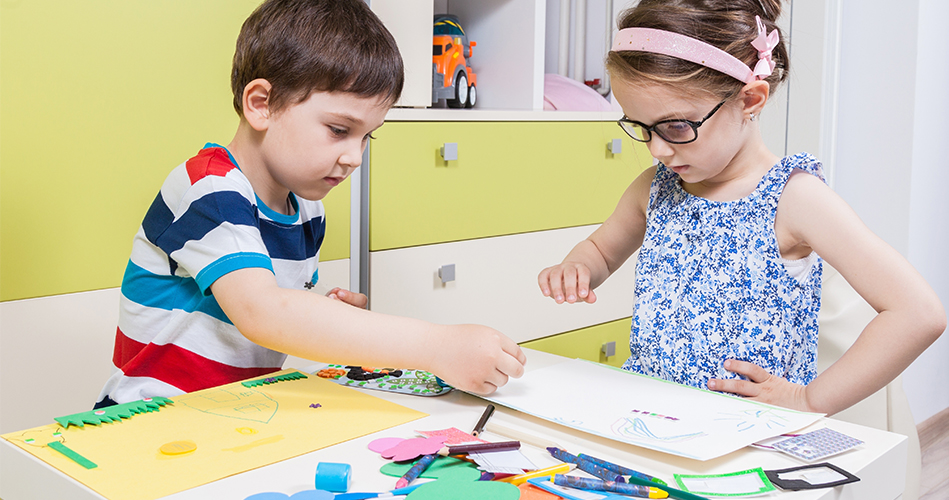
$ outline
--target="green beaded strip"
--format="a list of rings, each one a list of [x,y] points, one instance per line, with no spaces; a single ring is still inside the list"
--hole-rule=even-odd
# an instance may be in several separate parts
[[[248,381],[241,382],[242,385],[246,387],[253,387],[272,384],[284,381],[303,379],[307,378],[307,376],[299,371],[290,373]]]

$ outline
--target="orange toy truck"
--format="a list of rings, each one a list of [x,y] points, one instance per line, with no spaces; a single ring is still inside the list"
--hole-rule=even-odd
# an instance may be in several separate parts
[[[477,42],[469,41],[457,17],[445,14],[439,14],[434,17],[433,42],[433,60],[432,105],[436,104],[442,99],[446,99],[450,108],[472,108],[477,100],[477,76],[467,63]]]

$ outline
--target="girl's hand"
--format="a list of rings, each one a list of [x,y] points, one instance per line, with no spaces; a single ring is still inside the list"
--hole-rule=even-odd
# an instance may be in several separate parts
[[[553,298],[556,303],[574,303],[578,301],[593,304],[596,300],[596,295],[590,287],[590,270],[584,263],[566,262],[561,264],[544,269],[538,276],[538,283],[544,296]]]
[[[326,294],[327,297],[340,301],[359,308],[365,309],[369,300],[366,295],[349,291],[338,287],[335,287]]]
[[[813,411],[806,399],[806,386],[789,382],[785,379],[771,374],[761,367],[752,363],[731,359],[724,361],[724,369],[742,375],[749,380],[733,379],[710,379],[707,386],[710,390],[735,394],[746,397],[752,400],[802,411]]]

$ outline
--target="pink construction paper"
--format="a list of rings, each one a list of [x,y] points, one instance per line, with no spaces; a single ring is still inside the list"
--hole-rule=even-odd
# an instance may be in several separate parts
[[[444,436],[447,438],[444,444],[451,445],[480,442],[487,442],[459,429],[453,427],[447,429],[428,431],[417,431],[415,432],[425,437]]]

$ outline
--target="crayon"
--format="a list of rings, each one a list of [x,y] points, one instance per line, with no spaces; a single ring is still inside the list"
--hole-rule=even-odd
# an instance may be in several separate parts
[[[563,450],[558,448],[548,447],[547,450],[553,457],[564,462],[576,464],[579,469],[606,481],[611,481],[624,483],[625,479],[622,475],[599,466],[587,460],[578,457]]]
[[[576,456],[581,459],[591,462],[598,466],[625,476],[630,476],[637,477],[645,481],[653,482],[662,485],[667,485],[664,481],[660,479],[613,463],[608,461],[581,453]]]
[[[396,483],[396,489],[404,488],[421,475],[431,464],[439,456],[435,454],[428,455],[425,455],[414,464]]]
[[[553,483],[559,486],[564,486],[591,491],[606,491],[634,497],[656,499],[668,498],[668,493],[657,488],[632,484],[620,483],[609,481],[557,474],[554,476]]]

